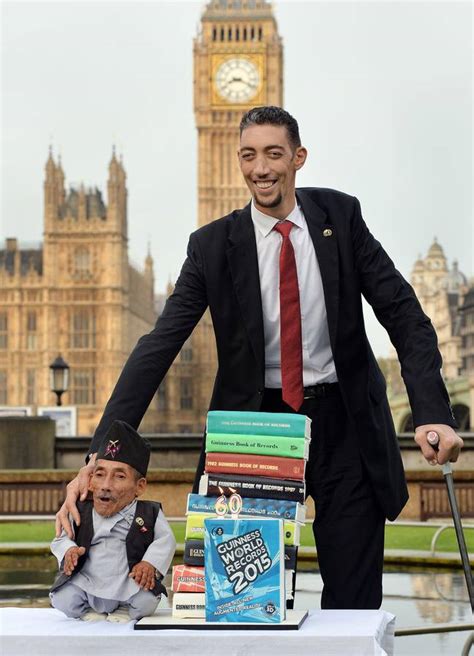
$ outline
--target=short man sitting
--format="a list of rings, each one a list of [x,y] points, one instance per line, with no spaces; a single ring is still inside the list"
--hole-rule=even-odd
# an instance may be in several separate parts
[[[106,434],[99,450],[90,484],[93,499],[79,503],[81,522],[74,526],[74,542],[64,532],[52,541],[51,550],[58,560],[60,571],[51,589],[50,596],[52,606],[64,612],[68,617],[91,621],[106,619],[112,622],[125,622],[153,614],[165,589],[161,582],[169,567],[174,556],[176,541],[159,503],[136,500],[146,489],[146,476],[150,455],[150,446],[133,428],[123,421],[115,420]]]

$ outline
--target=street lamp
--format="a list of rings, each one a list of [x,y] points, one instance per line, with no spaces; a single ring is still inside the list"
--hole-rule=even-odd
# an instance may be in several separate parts
[[[58,357],[53,361],[49,367],[50,371],[50,388],[57,396],[57,406],[62,406],[61,398],[62,394],[67,391],[69,379],[69,366],[59,354]]]

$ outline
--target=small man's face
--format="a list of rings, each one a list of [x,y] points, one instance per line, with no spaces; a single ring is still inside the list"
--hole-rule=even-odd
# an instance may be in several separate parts
[[[306,159],[307,151],[302,146],[295,148],[290,144],[286,127],[277,125],[264,124],[262,125],[252,125],[242,131],[238,154],[241,171],[254,200],[256,207],[264,213],[279,219],[285,219],[295,206],[295,183],[296,171],[302,167]]]
[[[137,478],[135,470],[127,464],[119,462],[115,462],[103,459],[99,459],[96,464],[90,482],[90,490],[93,495],[94,508],[98,514],[108,517],[113,515],[133,501],[138,496],[143,493],[146,486],[146,478]]]

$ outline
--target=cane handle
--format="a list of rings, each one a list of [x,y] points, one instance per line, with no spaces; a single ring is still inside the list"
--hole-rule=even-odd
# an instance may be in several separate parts
[[[439,442],[439,434],[434,431],[429,431],[427,435],[427,440],[434,449],[438,452]],[[443,475],[452,474],[451,464],[448,460],[448,462],[442,465],[442,469]]]

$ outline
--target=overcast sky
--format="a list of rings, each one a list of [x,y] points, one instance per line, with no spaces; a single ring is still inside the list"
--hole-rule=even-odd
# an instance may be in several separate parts
[[[123,154],[129,189],[129,251],[132,261],[142,265],[149,240],[155,263],[156,291],[164,291],[169,277],[175,280],[183,260],[189,233],[196,228],[196,135],[192,105],[192,41],[197,29],[204,2],[2,2],[2,237],[17,236],[21,242],[42,240],[44,167],[50,142],[61,153],[67,184],[80,182],[106,190],[107,168],[114,142]],[[473,276],[472,155],[472,9],[470,2],[302,2],[277,0],[273,5],[284,44],[285,107],[299,120],[301,135],[310,157],[299,175],[298,185],[333,187],[359,197],[365,219],[406,277],[419,253],[424,255],[436,235],[450,262],[456,258],[463,273]],[[377,355],[388,354],[389,341],[368,312],[369,332]]]

